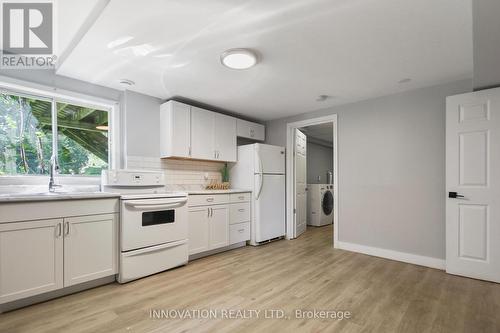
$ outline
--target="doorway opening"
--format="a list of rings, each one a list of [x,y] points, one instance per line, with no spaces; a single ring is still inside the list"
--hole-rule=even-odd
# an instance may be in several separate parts
[[[287,206],[286,239],[293,239],[298,237],[309,228],[323,228],[327,233],[329,229],[333,234],[332,240],[334,247],[337,247],[338,233],[338,160],[337,137],[337,114],[333,115],[300,121],[287,124],[287,153],[286,165],[287,171]]]

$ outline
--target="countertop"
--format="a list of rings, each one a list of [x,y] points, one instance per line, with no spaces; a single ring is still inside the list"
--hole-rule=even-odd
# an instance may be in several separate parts
[[[41,193],[22,193],[0,194],[0,203],[24,202],[43,201],[71,200],[94,199],[115,198],[119,198],[120,194],[116,193],[98,192],[53,192],[55,193],[47,192]]]
[[[188,193],[188,195],[195,195],[214,194],[223,194],[242,193],[246,193],[251,192],[250,190],[238,189],[230,189],[226,190],[190,190],[184,191]]]
[[[25,193],[8,193],[0,194],[0,203],[26,202],[45,201],[72,200],[94,199],[115,198],[120,198],[120,193],[98,192],[55,192]],[[193,190],[183,191],[191,195],[229,194],[236,193],[246,193],[251,192],[250,190],[236,189],[231,189],[227,190]]]

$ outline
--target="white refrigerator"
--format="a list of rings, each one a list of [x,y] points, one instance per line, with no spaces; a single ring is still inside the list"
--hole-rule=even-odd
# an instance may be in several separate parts
[[[274,239],[285,235],[285,147],[262,144],[251,144],[238,147],[238,161],[230,168],[230,180],[233,188],[252,190],[252,212],[251,235],[250,244],[254,245]]]

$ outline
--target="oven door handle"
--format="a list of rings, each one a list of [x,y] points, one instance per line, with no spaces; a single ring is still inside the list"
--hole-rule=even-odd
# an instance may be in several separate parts
[[[184,198],[184,199],[161,201],[141,200],[137,200],[125,201],[124,204],[129,207],[139,210],[163,209],[168,209],[180,207],[186,204],[188,198]]]

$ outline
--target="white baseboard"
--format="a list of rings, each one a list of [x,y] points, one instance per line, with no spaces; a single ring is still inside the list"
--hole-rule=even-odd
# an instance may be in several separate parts
[[[353,252],[356,252],[378,257],[394,260],[417,265],[443,270],[445,269],[445,260],[436,258],[417,255],[408,253],[385,249],[346,242],[338,241],[336,248],[337,248]]]

